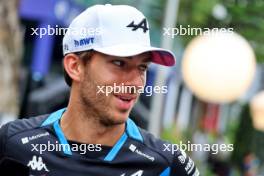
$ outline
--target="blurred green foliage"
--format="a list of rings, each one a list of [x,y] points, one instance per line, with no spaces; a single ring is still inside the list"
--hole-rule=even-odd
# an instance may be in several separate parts
[[[232,158],[233,162],[240,166],[242,165],[244,158],[248,153],[252,153],[254,150],[252,145],[253,143],[254,129],[252,124],[252,120],[250,114],[250,109],[248,104],[244,106],[242,111],[240,115],[241,119],[240,118],[240,123],[237,131],[234,143],[234,150],[232,154]]]
[[[220,28],[222,27],[229,28],[233,28],[235,32],[237,32],[246,38],[254,49],[258,62],[264,62],[264,46],[263,42],[264,38],[264,0],[194,0],[182,0],[180,4],[180,9],[178,17],[178,25],[182,24],[185,26],[189,25],[192,27],[200,27],[204,28],[207,27],[212,28],[216,27]],[[225,7],[227,11],[227,17],[221,20],[216,19],[212,14],[213,9],[218,3]],[[185,44],[194,36],[188,37],[188,36],[183,40]]]

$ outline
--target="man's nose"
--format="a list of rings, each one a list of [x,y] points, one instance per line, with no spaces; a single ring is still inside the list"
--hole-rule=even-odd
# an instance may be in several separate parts
[[[127,72],[124,76],[124,85],[127,86],[133,86],[137,87],[137,89],[143,86],[145,86],[146,74],[142,74],[138,69],[134,69],[129,72]]]

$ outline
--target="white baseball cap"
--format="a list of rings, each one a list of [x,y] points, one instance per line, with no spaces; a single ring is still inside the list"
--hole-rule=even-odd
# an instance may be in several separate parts
[[[88,8],[74,19],[71,23],[63,39],[63,54],[65,55],[69,53],[84,51],[89,50],[94,50],[109,55],[121,57],[127,57],[137,55],[146,52],[152,52],[152,62],[167,66],[171,66],[175,64],[175,56],[171,51],[151,46],[149,34],[149,26],[145,16],[135,8],[127,5],[113,5],[107,4],[105,5],[96,5]]]

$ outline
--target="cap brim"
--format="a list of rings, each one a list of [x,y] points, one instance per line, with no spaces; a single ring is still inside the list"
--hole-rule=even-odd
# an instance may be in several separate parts
[[[104,54],[120,57],[128,57],[137,55],[143,53],[147,52],[151,52],[152,54],[152,62],[158,64],[166,66],[172,66],[175,64],[176,60],[176,59],[173,53],[168,50],[160,48],[155,47],[151,47],[145,46],[147,47],[142,46],[128,45],[114,45],[114,46],[99,48],[92,48],[96,51],[100,52]]]

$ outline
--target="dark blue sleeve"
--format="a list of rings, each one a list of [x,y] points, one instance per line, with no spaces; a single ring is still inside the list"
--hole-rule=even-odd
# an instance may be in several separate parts
[[[0,159],[4,157],[6,144],[7,139],[7,135],[8,127],[9,124],[5,124],[7,125],[3,125],[0,129]]]
[[[195,165],[195,164],[192,159],[189,156],[188,157],[184,151],[182,151],[179,150],[175,153],[173,161],[171,168],[171,176],[199,176],[199,172]]]

